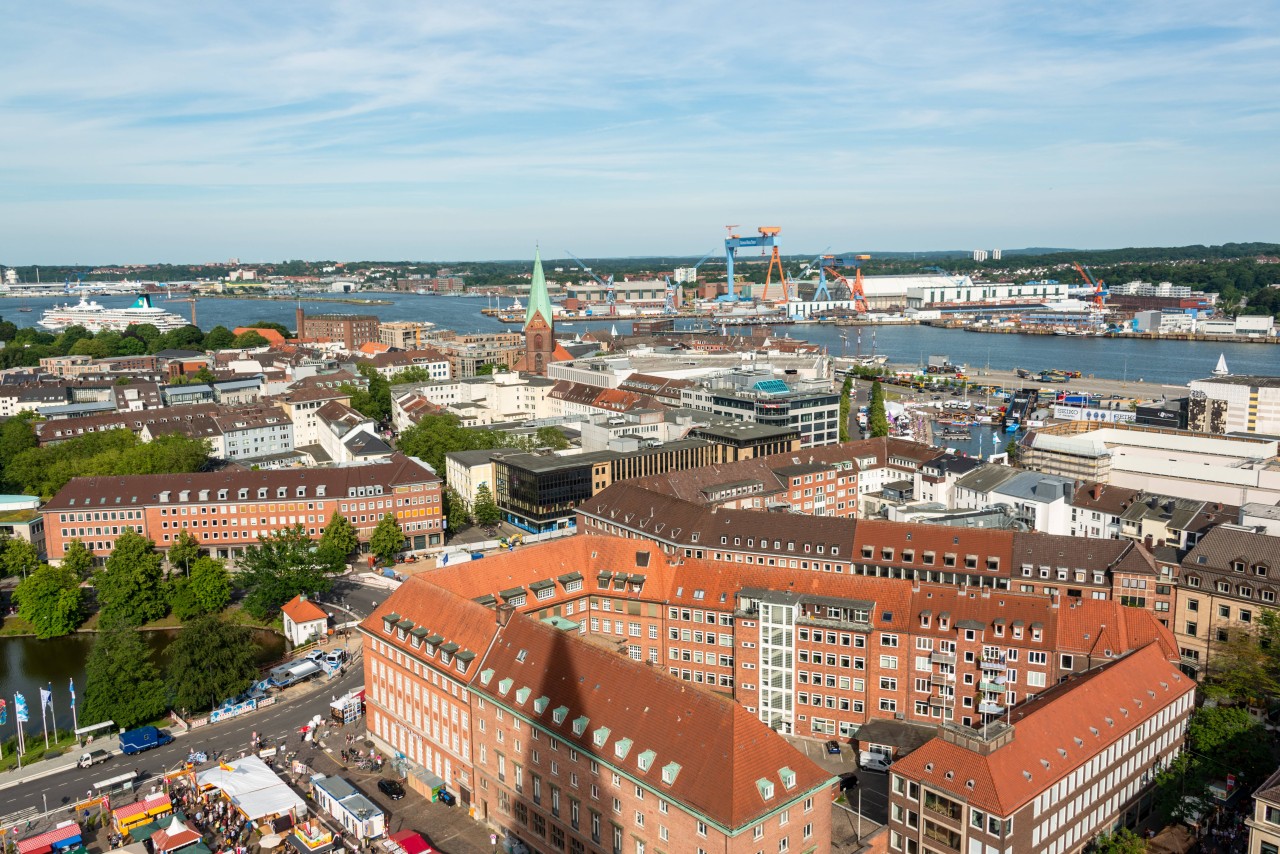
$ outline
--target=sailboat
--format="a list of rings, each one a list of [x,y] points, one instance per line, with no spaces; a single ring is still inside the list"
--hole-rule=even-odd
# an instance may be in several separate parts
[[[1229,376],[1230,374],[1225,358],[1225,353],[1221,353],[1217,364],[1212,373],[1216,377],[1222,377]]]

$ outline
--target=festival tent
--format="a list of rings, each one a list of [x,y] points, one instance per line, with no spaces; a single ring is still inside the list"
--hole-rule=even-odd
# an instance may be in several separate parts
[[[198,774],[197,782],[201,790],[216,788],[253,823],[287,813],[297,816],[306,815],[306,805],[302,798],[285,783],[257,756],[251,755],[226,763],[220,763]]]
[[[184,824],[180,817],[175,814],[165,828],[155,832],[150,838],[153,850],[157,854],[166,854],[180,850],[202,841],[202,835]]]
[[[403,830],[390,836],[390,841],[398,851],[404,854],[437,854],[436,850],[419,834],[410,830]]]
[[[64,821],[52,830],[17,842],[17,848],[18,854],[45,854],[70,848],[80,843],[82,839],[81,828],[75,821]]]

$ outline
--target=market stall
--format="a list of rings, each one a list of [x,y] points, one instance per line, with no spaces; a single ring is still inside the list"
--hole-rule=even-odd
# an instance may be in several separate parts
[[[17,842],[17,854],[50,854],[50,852],[62,852],[80,845],[82,841],[82,835],[80,825],[73,821],[63,821],[52,830]]]
[[[302,798],[282,780],[258,756],[250,755],[227,763],[220,763],[197,774],[196,781],[200,791],[218,790],[247,819],[255,824],[288,816],[294,820],[306,816],[306,805]]]
[[[159,793],[115,809],[112,812],[113,825],[120,834],[128,834],[130,830],[138,826],[144,825],[172,813],[173,809],[169,794]]]

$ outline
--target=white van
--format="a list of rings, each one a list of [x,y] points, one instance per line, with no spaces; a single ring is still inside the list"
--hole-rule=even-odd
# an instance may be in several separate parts
[[[890,758],[881,753],[863,750],[859,752],[859,767],[864,770],[883,772],[887,772],[892,764]]]

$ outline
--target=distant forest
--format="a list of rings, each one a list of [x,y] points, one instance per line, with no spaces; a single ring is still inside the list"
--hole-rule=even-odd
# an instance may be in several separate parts
[[[972,261],[970,253],[954,250],[909,253],[856,250],[873,257],[862,264],[865,275],[888,275],[944,271],[1002,281],[1054,278],[1060,281],[1081,281],[1073,263],[1085,265],[1093,276],[1111,284],[1136,280],[1173,283],[1220,294],[1223,312],[1280,315],[1280,243],[1229,243],[1216,246],[1142,247],[1109,250],[1005,249],[1001,260]],[[444,273],[463,277],[468,290],[527,285],[530,259],[508,261],[456,262],[365,261],[345,262],[340,268],[340,275],[368,274],[391,283],[400,278],[429,277]],[[660,274],[698,262],[695,256],[655,256],[643,257],[584,259],[599,277]],[[229,268],[224,265],[156,265],[128,268],[126,277],[162,281],[179,281],[225,277]],[[122,278],[121,267],[41,267],[38,274],[44,282],[115,280]],[[260,277],[326,275],[321,271],[337,262],[292,260],[243,264],[258,271]],[[549,277],[559,282],[584,282],[590,278],[573,259],[544,258]],[[767,258],[742,252],[735,261],[735,270],[747,282],[764,282]],[[726,272],[722,254],[707,259],[698,270],[702,281],[722,281]],[[785,255],[788,276],[803,274],[813,257]],[[17,267],[16,271],[23,281],[36,281],[36,267]]]

